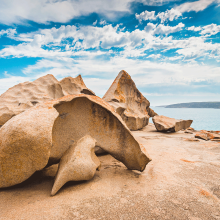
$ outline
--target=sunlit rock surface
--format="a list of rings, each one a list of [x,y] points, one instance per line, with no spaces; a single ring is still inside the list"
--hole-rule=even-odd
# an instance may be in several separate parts
[[[189,128],[193,121],[194,120],[179,120],[172,118],[167,117],[162,115],[156,115],[158,116],[154,116],[153,119],[152,119],[155,126],[158,131],[167,132],[175,132],[179,131],[183,129],[185,130],[185,129]]]
[[[73,95],[65,96],[57,100],[43,103],[28,110],[16,116],[3,125],[0,129],[0,187],[5,187],[14,185],[20,183],[32,175],[36,171],[45,167],[47,163],[51,164],[59,162],[65,151],[74,143],[86,135],[89,135],[96,139],[98,146],[126,165],[128,169],[143,171],[147,165],[151,160],[147,154],[146,149],[141,146],[133,136],[118,114],[105,102],[100,98],[93,95]]]
[[[76,181],[89,180],[93,178],[97,169],[100,169],[101,164],[98,158],[95,154],[94,149],[95,149],[96,141],[95,139],[88,135],[86,135],[75,143],[76,144],[72,144],[62,157],[59,163],[59,167],[51,193],[52,196],[56,194],[59,189],[66,183],[70,181]]]
[[[110,104],[123,119],[130,130],[138,130],[142,128],[148,124],[150,117],[157,115],[154,111],[149,108],[150,103],[140,92],[136,87],[134,82],[126,71],[122,70],[118,75],[111,86],[103,97],[104,100]]]
[[[4,93],[0,97],[0,127],[14,116],[40,103],[60,98],[66,95],[77,94],[83,94],[96,95],[86,87],[82,79],[81,75],[75,78],[69,77],[65,78],[59,82],[53,75],[49,74],[42,77],[32,82],[26,82],[16,85],[9,89]]]

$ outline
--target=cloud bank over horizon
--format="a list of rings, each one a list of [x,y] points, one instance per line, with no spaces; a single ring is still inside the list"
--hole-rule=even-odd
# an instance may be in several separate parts
[[[82,75],[86,85],[102,97],[120,70],[124,69],[130,74],[139,89],[150,101],[152,105],[160,105],[184,102],[199,101],[220,101],[220,0],[199,0],[195,1],[171,0],[130,0],[118,1],[96,0],[92,1],[84,0],[80,1],[74,0],[41,0],[37,1],[25,0],[18,1],[14,0],[0,0],[0,63],[1,67],[0,74],[0,94],[4,92],[10,87],[21,82],[34,80],[39,77],[48,74],[52,74],[58,79],[68,76],[76,77],[78,73]]]

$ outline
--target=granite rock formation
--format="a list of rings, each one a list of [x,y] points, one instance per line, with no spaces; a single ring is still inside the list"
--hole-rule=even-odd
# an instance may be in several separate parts
[[[157,131],[168,132],[175,132],[179,131],[183,129],[185,130],[185,129],[189,128],[193,121],[194,120],[177,120],[173,118],[170,118],[162,115],[158,115],[153,117],[153,122],[157,130]]]
[[[109,103],[122,118],[130,130],[138,130],[142,128],[148,124],[150,117],[157,115],[153,110],[149,108],[150,103],[141,93],[136,87],[134,82],[126,71],[121,70],[113,83],[102,99]]]
[[[114,112],[113,108],[100,98],[95,96],[80,94],[82,95],[73,95],[65,96],[59,99],[39,104],[16,116],[3,125],[0,131],[0,188],[14,185],[23,181],[32,175],[36,170],[40,170],[47,165],[59,162],[64,153],[71,145],[79,140],[86,135],[90,135],[97,140],[97,145],[110,154],[115,158],[123,163],[129,169],[143,171],[147,165],[151,160],[147,155],[146,149],[138,143],[122,120],[118,114]]]
[[[86,135],[75,143],[71,145],[67,151],[65,152],[60,161],[58,171],[56,175],[54,185],[52,189],[51,194],[52,196],[56,194],[61,187],[66,183],[70,181],[76,181],[89,180],[93,178],[97,169],[99,170],[101,165],[99,160],[94,151],[96,143],[95,139],[88,135]]]
[[[60,98],[66,95],[75,94],[79,94],[83,93],[92,95],[96,95],[86,87],[82,79],[81,75],[75,78],[69,77],[65,78],[59,82],[53,75],[48,74],[48,75],[42,77],[32,82],[27,82],[21,83],[9,89],[4,93],[0,97],[0,127],[14,116],[40,103]]]

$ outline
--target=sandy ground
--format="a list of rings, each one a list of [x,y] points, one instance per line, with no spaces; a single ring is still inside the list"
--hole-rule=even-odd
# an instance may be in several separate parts
[[[141,131],[132,132],[137,139],[145,146],[152,160],[143,173],[127,170],[125,166],[113,158],[109,155],[101,156],[99,158],[102,164],[101,170],[97,172],[94,178],[90,181],[78,182],[69,182],[52,198],[50,194],[53,184],[57,166],[55,165],[35,174],[27,181],[19,185],[5,189],[0,189],[0,220],[19,219],[34,219],[38,220],[45,219],[61,220],[78,219],[88,219],[92,220],[105,219],[124,220],[135,219],[139,220],[146,219],[185,219],[194,220],[205,219],[209,220],[216,219],[220,219],[220,143],[211,141],[207,142],[202,140],[194,141],[193,134],[187,134],[182,131],[176,133],[168,134],[156,132],[154,127],[151,123]]]

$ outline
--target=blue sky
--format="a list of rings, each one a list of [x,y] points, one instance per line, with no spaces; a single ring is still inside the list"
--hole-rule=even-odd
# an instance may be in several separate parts
[[[0,0],[0,94],[4,92],[10,87],[21,82],[34,80],[46,74],[52,74],[58,79],[68,76],[74,77],[81,73],[87,86],[102,97],[120,70],[125,69],[132,77],[139,89],[151,103],[151,106],[194,101],[220,101],[220,0],[200,0],[194,1],[172,0],[61,0]]]

